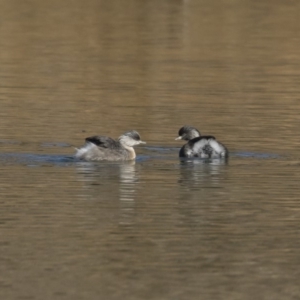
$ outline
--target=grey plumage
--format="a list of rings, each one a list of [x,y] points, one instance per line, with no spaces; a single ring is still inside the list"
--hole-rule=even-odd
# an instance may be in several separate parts
[[[135,159],[136,155],[133,146],[140,144],[145,144],[145,142],[141,141],[140,136],[136,130],[126,132],[119,137],[117,141],[109,137],[103,136],[92,136],[85,139],[86,143],[83,147],[79,148],[75,154],[75,157],[83,160],[90,161],[96,161],[107,160],[112,161],[131,160]]]

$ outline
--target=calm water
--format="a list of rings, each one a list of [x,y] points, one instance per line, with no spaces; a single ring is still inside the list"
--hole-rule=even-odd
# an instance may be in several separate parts
[[[0,299],[117,299],[193,299],[300,299],[300,204],[299,199],[300,161],[299,142],[300,114],[300,42],[299,1],[137,1],[95,1],[42,1],[0,0],[0,262]],[[137,147],[137,161],[127,163],[86,163],[73,160],[74,147],[82,145],[85,137],[96,134],[116,137],[130,129],[137,129],[148,145]],[[231,154],[228,162],[179,161],[178,152],[182,143],[174,140],[180,127],[185,124],[195,125],[202,133],[214,135],[230,149]]]

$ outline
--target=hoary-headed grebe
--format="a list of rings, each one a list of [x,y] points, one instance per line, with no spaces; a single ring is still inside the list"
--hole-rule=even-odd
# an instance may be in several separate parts
[[[111,161],[117,161],[134,160],[136,156],[135,152],[133,147],[139,144],[145,144],[145,142],[141,141],[140,136],[137,131],[132,130],[124,133],[119,137],[117,141],[109,137],[103,136],[95,136],[89,137],[85,139],[86,142],[84,146],[78,149],[74,157],[84,160],[89,161],[100,161],[104,160]]]
[[[179,131],[179,136],[174,140],[185,140],[189,142],[181,148],[179,153],[179,157],[185,157],[190,158],[194,157],[205,158],[223,158],[228,157],[228,151],[226,147],[221,143],[216,140],[214,136],[202,136],[198,130],[194,127],[185,125]]]

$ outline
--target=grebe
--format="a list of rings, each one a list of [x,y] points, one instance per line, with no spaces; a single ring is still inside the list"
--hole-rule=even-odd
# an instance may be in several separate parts
[[[216,140],[214,136],[202,136],[196,128],[191,126],[185,125],[179,131],[179,136],[174,140],[185,140],[189,142],[181,148],[179,153],[179,157],[185,157],[190,158],[194,157],[205,158],[224,158],[228,157],[228,151],[226,147],[221,143]]]
[[[99,161],[103,160],[112,161],[117,161],[134,160],[136,156],[133,146],[140,144],[145,144],[145,142],[141,141],[140,136],[137,131],[132,130],[124,133],[119,137],[117,141],[109,137],[103,136],[95,136],[89,137],[85,139],[86,142],[84,146],[78,149],[74,157],[84,160],[89,161]]]

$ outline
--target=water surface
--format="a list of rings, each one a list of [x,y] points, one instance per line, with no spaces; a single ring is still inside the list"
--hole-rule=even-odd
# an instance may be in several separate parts
[[[299,254],[300,214],[299,195],[299,91],[299,2],[215,1],[85,1],[84,5],[79,1],[1,1],[0,48],[0,291],[1,299],[199,299],[296,299],[300,298],[299,277]],[[73,160],[74,147],[82,145],[85,137],[97,134],[108,135],[115,138],[129,129],[137,129],[148,145],[137,147],[137,161],[124,163],[90,163]],[[195,125],[203,134],[212,134],[228,147],[231,153],[228,161],[179,160],[178,153],[182,143],[174,140],[180,127],[185,124]]]

